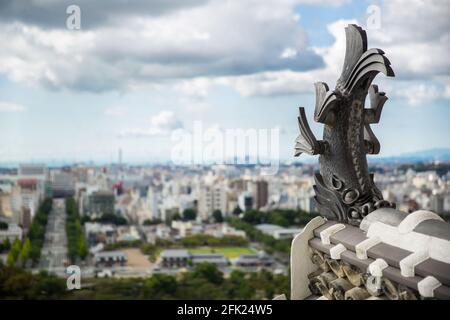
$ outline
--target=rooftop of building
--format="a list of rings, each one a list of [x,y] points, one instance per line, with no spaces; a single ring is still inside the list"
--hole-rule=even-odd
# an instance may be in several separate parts
[[[263,232],[271,232],[275,230],[279,230],[284,228],[278,225],[272,224],[259,224],[255,226],[258,229]]]
[[[163,258],[188,258],[191,256],[188,250],[182,249],[169,249],[162,251],[160,255]]]
[[[101,251],[103,252],[96,253],[95,256],[96,259],[104,257],[109,258],[120,258],[127,259],[127,255],[124,252],[120,251]]]
[[[23,188],[35,187],[37,184],[37,179],[29,178],[21,178],[23,179],[19,179],[17,182],[18,185]]]
[[[224,263],[224,264],[228,263],[228,259],[222,254],[193,254],[191,255],[193,263],[209,262],[220,263]]]
[[[263,252],[260,252],[252,254],[242,254],[235,260],[239,261],[246,260],[256,260],[267,259],[271,259],[273,258],[266,253],[262,251]]]

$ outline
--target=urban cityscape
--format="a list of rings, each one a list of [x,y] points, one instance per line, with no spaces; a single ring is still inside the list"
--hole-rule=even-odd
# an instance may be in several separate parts
[[[1,248],[0,261],[4,265],[28,269],[34,274],[44,271],[65,280],[69,275],[66,268],[70,265],[79,266],[81,273],[81,288],[93,285],[91,279],[143,279],[165,275],[176,277],[193,271],[205,264],[213,266],[227,278],[240,274],[268,272],[279,278],[280,284],[258,294],[260,298],[269,298],[280,290],[288,290],[289,249],[291,240],[311,218],[316,217],[312,175],[318,168],[313,164],[297,163],[281,166],[277,175],[269,176],[261,175],[259,168],[253,165],[220,165],[187,167],[164,165],[133,166],[122,163],[120,150],[118,162],[105,166],[78,164],[60,167],[49,167],[43,164],[21,164],[16,168],[2,168],[0,176],[0,240]],[[382,191],[384,198],[397,203],[401,210],[411,212],[421,208],[429,209],[447,218],[450,213],[450,164],[433,160],[426,164],[388,164],[381,162],[372,165],[376,182]],[[248,298],[259,297],[256,290]]]
[[[450,233],[450,127],[450,63],[448,57],[450,33],[450,6],[445,1],[425,0],[285,0],[220,0],[126,1],[3,1],[0,5],[0,123],[0,300],[140,300],[163,301],[210,300],[242,300],[266,307],[275,300],[413,300],[450,298]],[[195,315],[192,303],[185,304],[178,315]]]

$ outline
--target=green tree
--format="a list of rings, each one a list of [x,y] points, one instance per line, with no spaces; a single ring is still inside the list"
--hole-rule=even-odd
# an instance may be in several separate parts
[[[47,224],[48,216],[52,208],[52,198],[46,198],[40,205],[34,217],[28,234],[31,244],[31,248],[29,256],[32,260],[34,265],[38,263],[40,256],[42,247],[44,242],[45,234],[45,229]]]
[[[83,260],[88,256],[89,252],[85,238],[81,235],[80,240],[79,238],[78,253],[79,257]]]
[[[90,216],[86,215],[83,215],[81,218],[81,224],[83,224],[83,226],[86,222],[90,222],[92,221]]]
[[[67,214],[66,227],[68,254],[70,260],[73,264],[79,257],[84,260],[88,254],[88,250],[87,246],[82,229],[81,220],[78,212],[78,208],[76,203],[73,198],[66,198],[66,212]]]
[[[8,252],[11,248],[11,244],[9,238],[5,238],[1,244],[0,245],[0,253],[4,252]]]
[[[155,245],[148,243],[146,243],[142,245],[140,249],[142,253],[149,256],[149,260],[152,262],[156,262],[157,248]]]
[[[22,246],[20,240],[16,238],[8,255],[7,260],[7,264],[8,266],[12,266],[16,265],[17,261],[21,251]]]
[[[238,215],[242,213],[242,211],[239,206],[236,206],[233,211],[233,213],[232,211],[233,215]]]
[[[53,275],[51,275],[45,271],[41,271],[39,274],[33,277],[34,279],[33,284],[29,290],[30,298],[35,299],[59,299],[64,298],[67,291],[67,286],[64,279],[61,279]]]
[[[38,274],[33,274],[21,268],[13,267],[0,266],[0,296],[4,299],[30,299],[34,300],[39,299],[64,299],[67,293],[65,280],[49,274],[45,272],[41,272]]]
[[[175,293],[177,289],[177,282],[175,277],[169,275],[161,274],[156,274],[144,282],[144,298],[151,299],[159,299],[172,298]]]
[[[105,223],[109,223],[117,225],[127,225],[128,223],[128,221],[123,217],[117,214],[113,214],[109,213],[110,214],[104,214],[99,218],[94,220],[97,222]]]
[[[176,213],[172,216],[172,220],[174,221],[181,220],[182,218],[181,216],[178,212]]]
[[[8,254],[6,262],[8,264],[6,265],[10,267],[14,266],[16,261],[15,260],[14,256],[11,251]]]
[[[216,265],[208,262],[204,262],[197,265],[192,273],[193,276],[196,277],[203,278],[209,282],[214,284],[219,285],[224,281],[223,274],[217,267]]]
[[[66,291],[65,280],[52,275],[46,272],[35,274],[16,267],[8,267],[0,265],[0,297],[7,299],[206,299],[271,299],[275,295],[283,293],[289,296],[289,277],[285,275],[275,275],[266,271],[251,273],[246,273],[236,270],[232,271],[229,277],[224,278],[219,270],[214,265],[208,264],[199,265],[191,272],[186,272],[180,278],[163,274],[156,274],[149,278],[143,279],[89,279],[90,286],[81,290]]]
[[[255,292],[255,288],[253,287],[251,281],[246,280],[246,274],[239,270],[232,270],[230,274],[228,285],[228,290],[229,290],[228,294],[235,299],[250,299],[254,296]]]
[[[215,222],[218,223],[222,223],[223,221],[223,216],[221,211],[219,210],[214,210],[212,216]]]
[[[197,216],[197,214],[195,210],[190,208],[183,210],[183,220],[187,221],[190,220],[195,220]]]
[[[23,267],[25,267],[30,255],[31,249],[31,243],[29,238],[26,238],[26,239],[22,247],[22,249],[20,255],[20,260],[22,264]]]
[[[142,224],[145,226],[148,225],[154,225],[162,223],[163,222],[159,219],[155,219],[151,220],[149,219],[145,219],[147,220],[144,220]]]

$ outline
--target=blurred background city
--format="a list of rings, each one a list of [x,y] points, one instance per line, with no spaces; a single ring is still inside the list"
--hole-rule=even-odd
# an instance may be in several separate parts
[[[62,279],[68,278],[66,267],[73,264],[80,266],[82,279],[82,289],[66,293],[65,281],[61,280],[59,289],[47,279],[41,280],[44,292],[50,290],[51,297],[96,298],[269,298],[274,294],[289,291],[288,277],[290,241],[316,213],[313,196],[313,174],[317,167],[312,164],[281,165],[277,175],[263,177],[255,165],[226,165],[179,167],[167,165],[131,166],[122,163],[119,161],[108,166],[97,166],[82,164],[58,167],[35,164],[21,164],[16,168],[2,169],[0,176],[0,258],[4,266],[28,269],[39,278],[43,270]],[[385,199],[395,202],[401,210],[411,211],[423,208],[437,212],[446,218],[450,211],[450,166],[449,162],[432,161],[393,164],[381,162],[371,166]],[[2,276],[5,283],[1,290],[16,297],[44,297],[29,283],[31,292],[26,291],[26,282],[11,283],[15,278],[6,278],[9,274],[6,270]],[[141,291],[139,281],[150,287]],[[180,283],[181,291],[176,291],[178,277]],[[104,283],[97,279],[117,279]],[[212,291],[210,282],[217,286]]]
[[[317,158],[293,158],[299,105],[313,115],[315,81],[335,82],[339,75],[345,50],[344,26],[355,22],[367,29],[371,47],[383,47],[397,75],[394,79],[379,78],[376,83],[389,96],[380,124],[373,127],[383,146],[379,155],[369,157],[369,167],[384,198],[406,212],[427,208],[448,219],[450,212],[450,150],[449,135],[450,63],[448,59],[450,30],[450,6],[443,1],[353,1],[349,0],[225,1],[112,1],[106,6],[100,2],[79,1],[73,9],[71,1],[7,1],[0,4],[0,39],[4,45],[0,57],[0,299],[272,299],[276,294],[290,293],[289,266],[290,242],[317,213],[314,200],[314,174],[318,169]],[[256,141],[260,152],[262,138],[245,140],[244,154],[229,154],[221,143],[211,142],[211,135],[229,130],[277,132],[270,138],[270,154],[248,155]],[[200,121],[206,131],[199,136],[202,141],[190,140],[184,164],[173,160],[185,136],[190,139]],[[67,267],[76,266],[80,272],[80,288],[69,288],[67,280],[72,274]],[[314,124],[311,129],[320,138],[320,126]],[[215,146],[222,155],[207,153]],[[267,173],[268,160],[275,170]]]

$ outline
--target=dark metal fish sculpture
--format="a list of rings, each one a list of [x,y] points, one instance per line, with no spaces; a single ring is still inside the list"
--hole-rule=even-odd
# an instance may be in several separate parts
[[[366,32],[358,26],[351,24],[346,29],[346,52],[343,70],[334,90],[329,90],[328,85],[322,82],[315,83],[316,101],[314,116],[314,121],[324,123],[323,140],[317,140],[309,127],[304,108],[300,107],[298,120],[300,131],[295,147],[295,156],[305,153],[312,155],[319,155],[320,173],[315,174],[315,198],[320,214],[330,219],[346,222],[357,226],[365,215],[381,207],[390,207],[395,208],[395,204],[383,200],[382,194],[373,182],[373,175],[369,173],[366,154],[378,154],[380,150],[380,143],[370,128],[370,124],[379,122],[382,109],[387,99],[384,92],[379,92],[377,86],[371,84],[376,75],[381,72],[388,76],[395,76],[389,61],[380,49],[367,49],[367,39]],[[364,103],[369,93],[370,107],[366,108]]]

